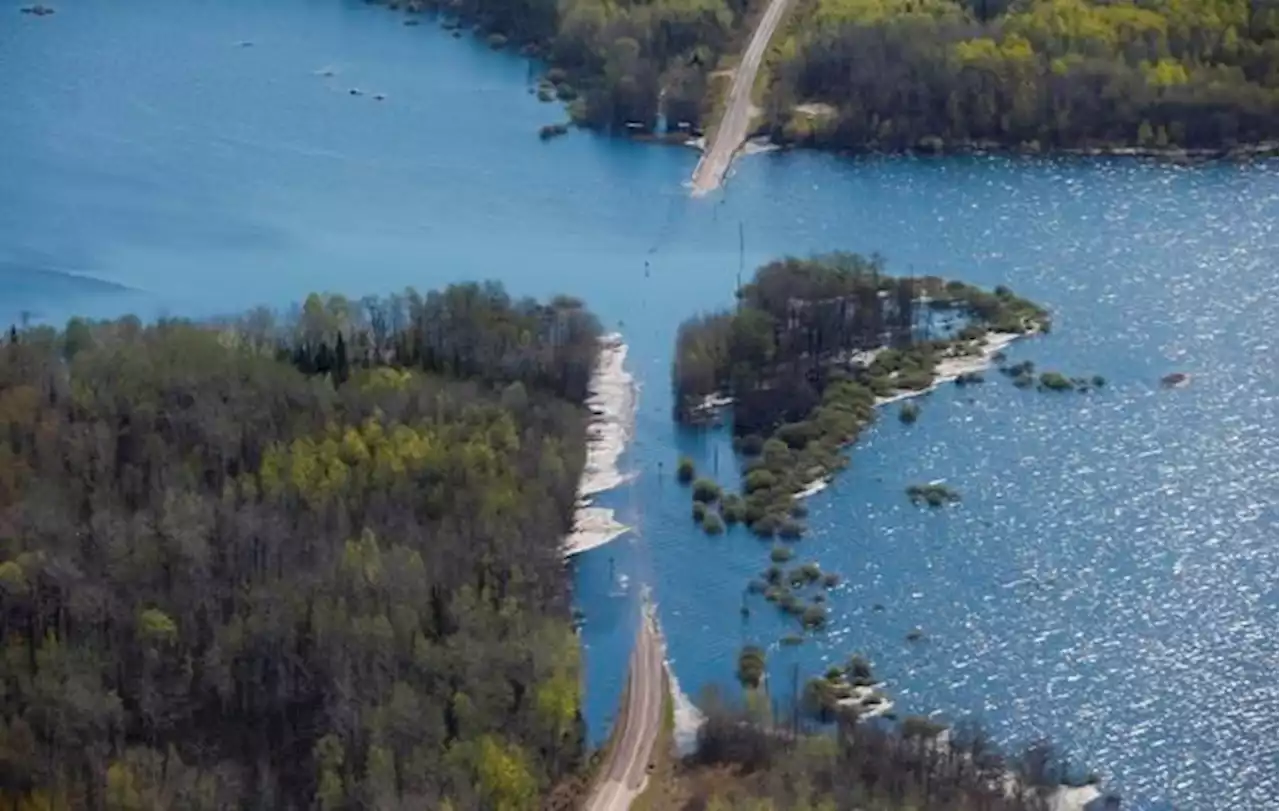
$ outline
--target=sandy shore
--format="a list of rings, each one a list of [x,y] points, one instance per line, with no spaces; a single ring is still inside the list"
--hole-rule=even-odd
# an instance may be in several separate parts
[[[616,488],[630,479],[618,470],[618,461],[632,435],[637,397],[633,377],[624,367],[628,347],[618,333],[602,336],[600,355],[590,383],[586,405],[592,415],[587,430],[587,456],[579,486],[579,501],[572,532],[565,538],[564,551],[567,557],[601,546],[626,533],[630,528],[616,520],[613,509],[592,506],[590,496]]]
[[[937,388],[942,385],[954,381],[963,374],[983,372],[994,365],[993,355],[1006,349],[1015,341],[1031,333],[988,333],[980,355],[948,357],[940,361],[935,371],[935,380],[929,388],[920,390],[901,390],[887,396],[877,398],[876,403],[877,407],[922,395]]]

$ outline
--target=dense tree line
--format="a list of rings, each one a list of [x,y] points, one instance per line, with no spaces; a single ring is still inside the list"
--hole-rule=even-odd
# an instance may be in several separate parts
[[[560,546],[572,515],[586,437],[582,400],[595,355],[599,324],[576,301],[512,301],[497,285],[463,285],[439,292],[353,302],[312,296],[294,318],[277,322],[266,310],[218,326],[166,320],[146,327],[134,319],[12,331],[0,348],[0,686],[0,805],[25,809],[531,809],[579,765],[584,753],[577,658]]]
[[[1277,5],[1275,0],[802,0],[787,34],[774,44],[765,126],[777,141],[850,149],[939,150],[993,144],[1034,149],[1115,147],[1223,149],[1277,139]]]
[[[798,699],[772,710],[750,696],[746,705],[713,698],[705,700],[706,721],[699,731],[697,752],[686,766],[682,781],[690,794],[683,811],[894,811],[908,808],[923,811],[1048,811],[1054,791],[1077,776],[1065,758],[1046,742],[1035,742],[1013,757],[1004,754],[976,723],[958,723],[944,739],[937,736],[944,728],[923,718],[909,717],[898,723],[859,719],[855,713],[839,712],[833,720],[834,728],[821,729],[797,720],[803,718]]]
[[[873,417],[876,399],[903,390],[923,390],[933,384],[937,365],[944,357],[980,353],[989,332],[1020,333],[1049,328],[1048,312],[1001,286],[989,292],[961,282],[933,277],[894,277],[885,273],[883,260],[844,253],[807,259],[786,258],[764,265],[738,293],[739,305],[731,311],[700,315],[680,325],[672,370],[677,420],[696,421],[714,413],[707,400],[720,393],[732,397],[736,448],[744,455],[742,519],[758,536],[795,538],[804,532],[792,495],[846,464],[840,449],[854,440]]]
[[[660,119],[668,130],[697,130],[708,110],[708,88],[716,82],[728,82],[728,76],[713,76],[723,53],[730,52],[743,33],[751,0],[563,0],[455,0],[449,3],[426,2],[405,4],[411,9],[434,7],[478,26],[496,44],[513,44],[529,55],[541,58],[549,67],[541,91],[545,100],[556,98],[568,103],[571,118],[580,125],[607,131],[649,133],[660,127]]]
[[[986,331],[1015,332],[1048,327],[1047,312],[1002,286],[988,292],[964,283],[932,276],[896,277],[887,274],[882,257],[840,253],[806,259],[784,258],[760,267],[752,280],[738,291],[739,305],[732,310],[700,315],[680,324],[672,373],[679,415],[688,416],[701,400],[720,391],[737,399],[734,422],[739,434],[768,427],[741,409],[744,399],[773,392],[802,396],[805,389],[822,388],[834,364],[846,366],[861,353],[886,347],[900,350],[899,355],[887,355],[867,369],[866,382],[880,394],[892,388],[888,376],[900,369],[895,361],[903,352],[914,355],[938,349],[938,339],[947,340],[947,329],[960,318],[973,329],[952,336],[962,340],[977,337]],[[788,378],[795,386],[781,384],[779,378]],[[786,406],[787,413],[804,406]]]

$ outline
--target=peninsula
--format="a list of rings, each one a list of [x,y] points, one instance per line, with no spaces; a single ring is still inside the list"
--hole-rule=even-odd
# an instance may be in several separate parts
[[[588,789],[578,638],[573,632],[562,547],[579,495],[585,463],[589,391],[600,356],[616,349],[581,302],[511,299],[498,284],[464,284],[437,291],[352,302],[338,296],[310,296],[296,320],[279,321],[265,310],[220,323],[70,320],[65,329],[13,329],[0,344],[0,669],[6,697],[0,719],[0,764],[9,776],[0,790],[6,808],[319,808],[533,809],[577,807]]]
[[[795,498],[817,492],[823,481],[847,462],[841,452],[873,418],[875,407],[923,393],[947,379],[968,382],[1014,339],[1050,328],[1048,311],[1000,286],[990,293],[962,282],[934,277],[893,277],[886,274],[882,259],[835,253],[810,259],[781,259],[758,269],[753,280],[739,291],[737,309],[693,318],[679,328],[673,371],[677,420],[698,423],[731,402],[735,446],[743,454],[742,519],[756,535],[794,537],[804,532]],[[723,505],[733,497],[718,497]]]

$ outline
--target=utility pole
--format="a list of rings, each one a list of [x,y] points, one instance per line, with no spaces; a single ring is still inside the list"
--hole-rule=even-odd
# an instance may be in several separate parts
[[[744,270],[745,260],[745,245],[744,228],[741,219],[739,222],[739,266],[737,274],[736,294],[737,302],[737,308],[740,309],[742,304],[742,299],[741,295],[742,287],[742,278]]]

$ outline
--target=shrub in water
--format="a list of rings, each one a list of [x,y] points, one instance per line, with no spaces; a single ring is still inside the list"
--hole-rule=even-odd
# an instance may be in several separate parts
[[[790,548],[785,546],[774,546],[770,553],[770,559],[776,563],[783,563],[791,559],[794,554]]]
[[[797,539],[804,533],[804,525],[798,521],[790,518],[785,518],[779,523],[777,532],[780,537],[787,539]]]
[[[693,484],[693,499],[700,502],[709,503],[715,502],[720,497],[720,488],[714,481],[703,478],[699,478]]]
[[[918,405],[912,402],[905,402],[902,406],[899,412],[899,420],[905,424],[912,424],[917,421],[920,413],[920,409]]]
[[[766,656],[764,650],[755,646],[745,646],[739,654],[737,673],[740,683],[745,687],[753,689],[759,687],[760,682],[764,675],[765,671]]]
[[[696,472],[694,463],[692,459],[686,456],[680,458],[677,467],[677,478],[680,483],[687,484],[693,481]]]
[[[701,502],[694,502],[692,508],[692,517],[695,522],[703,522],[707,515],[707,509],[705,504]]]
[[[746,507],[741,497],[735,494],[730,494],[723,497],[721,501],[721,511],[723,519],[726,523],[731,525],[741,522],[745,517]]]
[[[702,520],[702,526],[704,531],[709,535],[715,536],[723,533],[725,529],[724,524],[719,515],[713,512],[708,512]]]
[[[1039,384],[1044,389],[1056,391],[1063,391],[1072,389],[1073,385],[1072,381],[1060,373],[1052,371],[1045,372],[1040,375]]]
[[[778,524],[776,517],[769,515],[765,515],[750,525],[752,532],[762,538],[769,538],[774,536],[777,532]]]
[[[812,605],[805,608],[801,616],[801,621],[804,627],[814,629],[822,627],[826,621],[826,611],[822,606]]]

